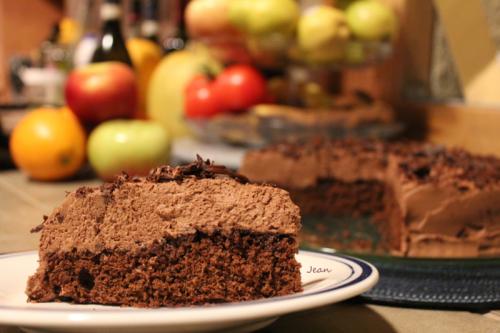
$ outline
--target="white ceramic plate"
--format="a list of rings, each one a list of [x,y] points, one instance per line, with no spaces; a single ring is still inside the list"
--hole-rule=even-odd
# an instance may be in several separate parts
[[[287,296],[255,301],[196,307],[147,309],[89,305],[78,305],[63,303],[43,303],[37,304],[27,303],[24,292],[27,279],[36,269],[38,256],[35,252],[25,252],[0,256],[0,325],[10,325],[19,326],[28,332],[105,332],[109,333],[144,332],[247,332],[261,328],[273,322],[278,316],[338,302],[360,294],[370,289],[378,281],[378,272],[372,265],[358,259],[337,255],[331,255],[305,251],[300,251],[296,259],[302,264],[301,273],[304,292]]]

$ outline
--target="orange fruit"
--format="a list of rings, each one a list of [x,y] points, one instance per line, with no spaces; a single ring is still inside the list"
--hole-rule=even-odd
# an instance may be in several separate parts
[[[16,165],[33,179],[40,180],[57,180],[69,177],[75,174],[84,162],[86,138],[85,132],[74,114],[68,108],[55,109],[41,108],[30,112],[17,124],[12,133],[10,140],[10,151]]]
[[[158,45],[148,39],[136,38],[131,38],[127,40],[126,45],[135,69],[137,77],[139,101],[139,106],[137,114],[136,112],[135,118],[143,119],[146,118],[146,96],[150,79],[155,68],[162,58],[162,50]]]
[[[82,29],[78,21],[67,17],[63,17],[59,23],[59,36],[58,41],[60,44],[67,45],[75,44],[80,38],[82,34]]]

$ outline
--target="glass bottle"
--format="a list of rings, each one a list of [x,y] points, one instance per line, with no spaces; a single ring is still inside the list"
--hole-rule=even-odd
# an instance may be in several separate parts
[[[102,24],[101,35],[96,49],[92,58],[92,62],[117,61],[121,62],[133,67],[131,59],[127,50],[126,45],[121,30],[121,20],[122,14],[121,1],[117,0],[105,0],[100,7],[100,16],[103,23]]]

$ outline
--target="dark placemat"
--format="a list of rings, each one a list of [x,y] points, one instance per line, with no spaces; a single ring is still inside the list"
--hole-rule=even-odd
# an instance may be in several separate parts
[[[379,257],[363,257],[379,269],[380,277],[379,283],[371,290],[360,297],[366,301],[400,306],[451,309],[463,309],[479,311],[500,308],[500,259],[454,260],[427,260]]]
[[[373,255],[347,252],[346,254],[365,259],[376,266],[380,273],[379,283],[370,291],[362,295],[362,299],[366,301],[403,306],[450,309],[486,310],[494,308],[500,308],[500,259],[417,259],[393,257],[388,255],[372,254],[380,251],[378,245],[381,237],[369,217],[354,218],[350,217],[345,218],[317,216],[303,216],[303,223],[301,248],[323,251],[331,253],[332,249],[338,246],[345,249],[350,247],[350,244],[367,244],[367,250]]]

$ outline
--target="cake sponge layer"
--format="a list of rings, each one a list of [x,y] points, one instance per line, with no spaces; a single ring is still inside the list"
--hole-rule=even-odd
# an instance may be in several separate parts
[[[300,266],[294,259],[297,248],[296,240],[291,236],[266,233],[257,233],[246,230],[235,230],[229,234],[218,232],[210,234],[199,232],[178,237],[169,237],[133,251],[103,251],[96,253],[85,251],[55,252],[47,254],[46,259],[29,282],[27,292],[30,299],[37,302],[60,301],[71,301],[77,303],[91,303],[145,307],[196,305],[211,303],[246,301],[267,297],[279,296],[301,291]]]

